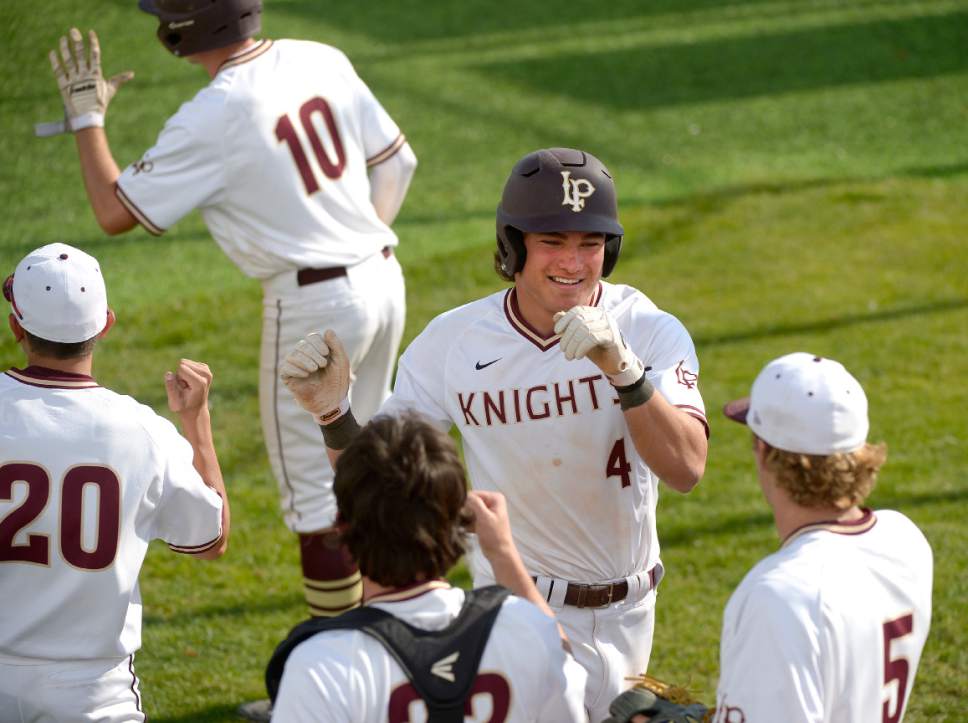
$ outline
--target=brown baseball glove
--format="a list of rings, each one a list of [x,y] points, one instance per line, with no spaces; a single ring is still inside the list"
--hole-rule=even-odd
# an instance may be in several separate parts
[[[665,683],[646,675],[636,679],[636,685],[615,698],[609,706],[610,717],[601,723],[631,723],[633,716],[642,715],[651,723],[710,723],[713,711],[695,701],[685,688]]]

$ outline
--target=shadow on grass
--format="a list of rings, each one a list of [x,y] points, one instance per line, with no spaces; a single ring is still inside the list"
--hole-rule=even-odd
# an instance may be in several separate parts
[[[895,177],[922,178],[953,178],[968,174],[968,161],[957,161],[950,164],[906,167],[877,176],[846,176],[800,179],[776,182],[765,182],[730,185],[687,196],[671,196],[659,198],[635,197],[621,194],[621,180],[618,181],[621,208],[630,208],[641,205],[662,207],[730,200],[763,193],[784,194],[856,183],[872,183]],[[178,231],[177,227],[161,238],[140,230],[112,237],[104,235],[71,237],[71,243],[96,254],[99,249],[119,248],[136,244],[141,247],[156,247],[160,253],[167,253],[172,242],[203,243],[215,243],[206,229]],[[495,208],[500,197],[500,188],[495,187],[485,198],[493,198],[493,203],[482,209],[465,211],[415,214],[408,213],[406,204],[393,226],[398,229],[448,223],[493,220]],[[0,237],[0,252],[12,255],[13,263],[44,242],[36,240],[25,241],[14,236]],[[561,141],[581,147],[580,138]],[[488,245],[488,256],[492,248]],[[401,252],[406,255],[406,247]]]
[[[153,723],[222,723],[226,721],[244,720],[236,714],[237,704],[219,704],[177,716],[156,716],[149,714],[148,719]]]
[[[386,43],[410,43],[416,41],[508,33],[508,43],[516,43],[515,36],[530,29],[539,29],[552,38],[576,33],[569,21],[585,24],[598,21],[628,20],[682,11],[681,3],[676,0],[651,0],[647,3],[636,0],[612,0],[606,3],[595,0],[572,0],[565,6],[553,3],[482,0],[464,0],[460,3],[426,2],[419,0],[399,0],[387,3],[326,3],[322,8],[319,0],[288,0],[272,4],[270,12],[325,21],[347,31],[374,38]],[[689,0],[690,11],[722,8],[724,0]],[[731,0],[730,6],[772,4],[772,0]]]
[[[968,299],[956,298],[941,301],[916,304],[860,314],[849,314],[838,317],[813,321],[800,324],[778,324],[742,331],[710,335],[696,335],[695,342],[697,347],[704,348],[739,343],[766,338],[815,332],[823,332],[850,326],[931,314],[958,311],[968,308]]]
[[[726,516],[709,523],[698,521],[693,526],[680,526],[662,525],[659,534],[660,542],[663,548],[672,548],[690,546],[697,538],[714,537],[723,535],[732,536],[756,529],[772,528],[775,520],[763,501],[763,511]],[[968,498],[968,490],[961,490],[908,494],[893,494],[881,496],[875,491],[867,504],[874,509],[896,509],[902,512],[915,508],[936,505],[963,504]],[[753,464],[751,459],[750,467],[752,475]]]
[[[968,67],[968,53],[964,53],[968,12],[954,12],[944,15],[832,25],[777,33],[713,39],[701,42],[639,47],[598,53],[577,53],[478,65],[479,72],[543,93],[553,93],[617,109],[640,110],[687,104],[717,102],[851,85],[862,85],[958,73]]]

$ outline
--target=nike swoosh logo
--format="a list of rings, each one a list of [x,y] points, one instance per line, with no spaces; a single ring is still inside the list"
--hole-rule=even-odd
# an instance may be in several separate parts
[[[476,370],[481,370],[501,360],[501,357],[494,360],[483,364],[479,360],[475,366]]]

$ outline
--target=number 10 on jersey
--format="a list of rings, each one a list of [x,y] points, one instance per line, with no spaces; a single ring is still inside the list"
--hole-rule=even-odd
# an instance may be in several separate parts
[[[299,110],[299,120],[320,167],[327,178],[334,180],[339,179],[345,169],[346,159],[344,147],[331,108],[325,99],[317,96],[303,103]],[[278,140],[287,144],[307,193],[311,195],[321,188],[294,125],[288,114],[279,117],[275,127],[275,134]],[[316,115],[320,116],[328,134],[336,157],[335,161],[331,159],[321,140],[313,120]]]

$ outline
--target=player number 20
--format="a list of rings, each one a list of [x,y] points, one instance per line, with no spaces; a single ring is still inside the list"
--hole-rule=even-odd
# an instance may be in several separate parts
[[[117,550],[120,532],[120,483],[115,473],[108,468],[96,465],[78,465],[65,472],[61,487],[60,528],[59,533],[61,554],[66,561],[75,567],[87,570],[100,570],[110,565],[114,560]],[[14,483],[25,482],[27,489],[26,499],[0,520],[0,562],[22,562],[49,565],[49,535],[27,532],[26,543],[14,544],[17,534],[32,523],[46,508],[50,494],[50,477],[44,468],[31,463],[8,463],[0,467],[0,501],[12,501]],[[85,549],[83,542],[83,518],[84,490],[89,484],[97,487],[97,527],[96,542],[92,549]]]
[[[346,159],[344,147],[331,108],[325,99],[317,96],[303,103],[299,110],[299,120],[313,153],[326,177],[333,180],[338,179],[345,169]],[[279,118],[275,127],[275,134],[278,140],[286,143],[295,163],[307,193],[311,195],[321,188],[312,168],[305,150],[292,121],[287,113]],[[335,161],[331,159],[320,138],[314,120],[317,115],[321,117],[331,141],[336,157]]]

